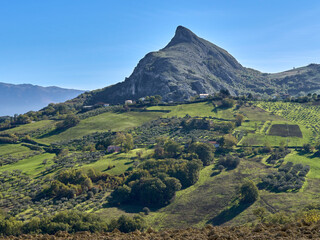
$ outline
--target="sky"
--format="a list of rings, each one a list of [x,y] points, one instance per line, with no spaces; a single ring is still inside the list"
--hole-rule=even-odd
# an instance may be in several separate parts
[[[313,63],[320,63],[320,1],[284,0],[223,0],[199,0],[195,1],[165,0],[158,1],[132,0],[28,0],[0,0],[0,82],[17,84],[26,83],[44,86],[57,86],[85,90],[98,89],[122,81],[131,74],[138,61],[149,52],[161,49],[171,40],[178,25],[185,26],[199,36],[225,49],[231,54],[244,66],[271,73],[283,71]]]

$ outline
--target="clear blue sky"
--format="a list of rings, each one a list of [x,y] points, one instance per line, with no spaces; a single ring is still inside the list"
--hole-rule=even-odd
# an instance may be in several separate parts
[[[173,36],[177,25],[183,25],[201,37],[206,39],[227,50],[243,65],[265,72],[277,72],[312,63],[320,63],[320,1],[284,0],[256,0],[248,1],[238,0],[230,1],[226,0],[190,1],[163,0],[159,1],[119,0],[112,1],[104,0],[2,0],[0,4],[0,82],[15,83],[30,83],[45,86],[54,85],[64,87],[90,90],[100,88],[123,80],[131,74],[138,61],[148,52],[158,50],[165,46]]]

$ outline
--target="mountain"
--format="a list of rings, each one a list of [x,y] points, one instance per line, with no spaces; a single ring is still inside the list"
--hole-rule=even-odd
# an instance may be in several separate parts
[[[9,115],[19,114],[27,112],[31,110],[38,110],[46,106],[51,103],[63,102],[67,100],[75,97],[84,92],[81,90],[67,89],[56,87],[44,87],[28,84],[21,84],[17,85],[5,83],[0,83],[0,116]]]
[[[225,50],[199,37],[185,27],[178,26],[174,36],[170,42],[162,49],[158,51],[149,53],[142,59],[139,62],[130,77],[119,83],[99,90],[93,91],[90,97],[87,99],[86,104],[93,104],[97,102],[103,102],[115,104],[120,103],[127,99],[131,99],[135,100],[142,97],[154,95],[161,95],[164,101],[176,101],[187,100],[192,96],[202,93],[212,94],[222,89],[227,89],[234,95],[249,93],[261,94],[288,93],[294,95],[304,92],[314,91],[320,88],[320,65],[313,64],[307,67],[276,74],[272,74],[262,73],[256,70],[244,67],[231,55]]]

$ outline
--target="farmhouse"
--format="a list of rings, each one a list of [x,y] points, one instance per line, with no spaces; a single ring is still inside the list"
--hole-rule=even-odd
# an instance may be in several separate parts
[[[132,104],[134,102],[131,100],[125,100],[125,104],[128,105],[128,104]]]
[[[109,147],[108,145],[107,151],[108,153],[119,152],[121,151],[121,147],[114,145],[110,145]]]
[[[200,99],[204,99],[209,97],[209,94],[201,94],[199,95]]]
[[[209,141],[210,144],[214,145],[215,148],[217,148],[221,145],[216,141]]]
[[[95,104],[95,106],[99,107],[103,107],[101,106],[106,107],[110,105],[108,104],[103,102],[99,102]]]

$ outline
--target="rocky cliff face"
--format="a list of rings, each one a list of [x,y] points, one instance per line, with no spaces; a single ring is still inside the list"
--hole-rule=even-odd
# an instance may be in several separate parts
[[[92,96],[87,99],[86,104],[93,104],[97,102],[103,102],[115,104],[122,103],[127,99],[135,100],[146,96],[157,95],[161,95],[164,101],[178,101],[187,100],[192,96],[202,93],[212,94],[222,89],[228,89],[234,95],[252,92],[252,93],[271,94],[279,92],[279,78],[271,74],[263,74],[258,71],[243,67],[236,59],[223,49],[199,37],[185,27],[179,26],[172,40],[162,49],[156,52],[148,53],[138,64],[129,78],[123,82],[98,90],[92,92]],[[320,83],[320,79],[316,80]]]

